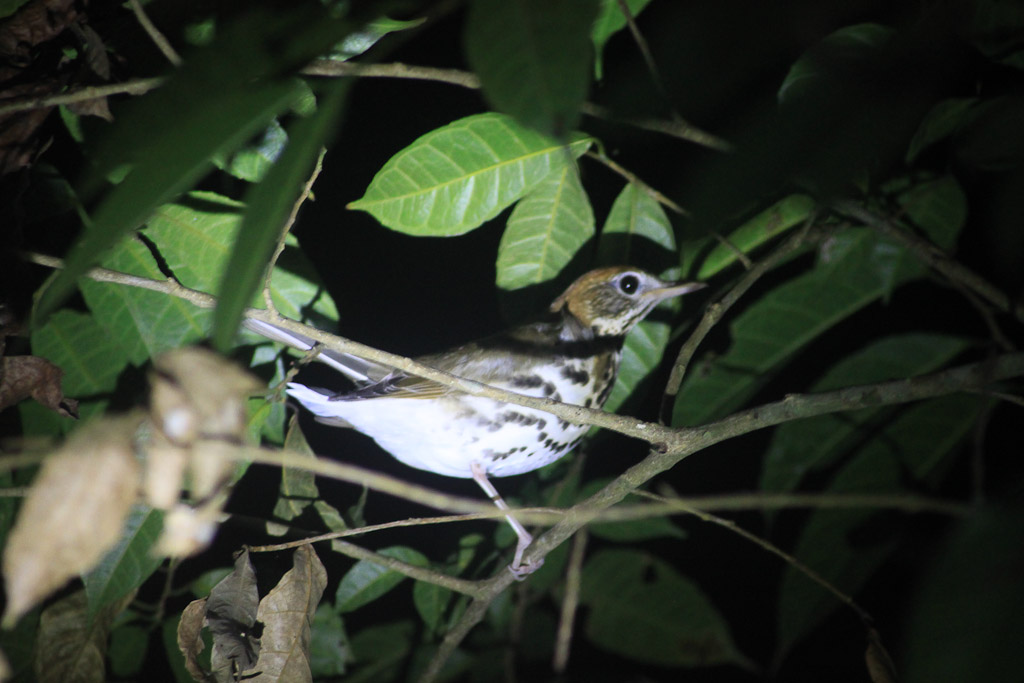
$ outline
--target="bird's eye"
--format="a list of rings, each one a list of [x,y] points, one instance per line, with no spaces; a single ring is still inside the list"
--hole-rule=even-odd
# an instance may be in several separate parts
[[[634,274],[626,274],[619,281],[619,287],[622,292],[628,295],[634,294],[637,290],[639,286],[639,280]]]

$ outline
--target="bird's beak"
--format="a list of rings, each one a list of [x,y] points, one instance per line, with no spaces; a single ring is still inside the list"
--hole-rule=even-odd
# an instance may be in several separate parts
[[[675,283],[646,292],[644,296],[653,299],[657,302],[690,293],[704,288],[708,286],[705,282],[685,282],[683,283]]]

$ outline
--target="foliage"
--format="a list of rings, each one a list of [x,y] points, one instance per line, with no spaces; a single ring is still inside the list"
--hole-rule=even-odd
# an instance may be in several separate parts
[[[0,5],[0,38],[12,70],[0,87],[20,110],[0,109],[4,307],[0,393],[4,487],[31,486],[25,499],[0,498],[6,604],[0,646],[11,680],[225,680],[256,670],[259,680],[369,680],[626,679],[677,680],[683,668],[701,680],[822,680],[864,680],[863,643],[869,638],[868,672],[881,682],[892,668],[910,681],[978,675],[1000,681],[1021,668],[1013,570],[1020,565],[1020,371],[959,384],[921,401],[869,399],[886,383],[981,361],[1018,360],[1024,310],[1013,302],[1022,285],[1024,12],[999,0],[855,11],[803,3],[731,12],[714,3],[595,0],[506,2],[410,3],[148,3],[144,7],[174,48],[158,48],[128,4],[92,2],[87,15],[67,3],[35,1]],[[420,354],[503,324],[542,311],[566,284],[592,267],[621,262],[709,284],[708,292],[659,309],[626,339],[619,378],[606,408],[721,441],[657,476],[631,465],[668,447],[594,432],[575,455],[500,488],[524,506],[572,508],[559,525],[580,522],[572,542],[547,549],[544,566],[513,589],[504,569],[512,534],[488,521],[369,533],[270,554],[238,549],[425,515],[422,508],[386,495],[371,474],[329,469],[313,450],[382,470],[384,456],[365,439],[328,442],[306,420],[286,422],[278,390],[295,360],[238,326],[260,310]],[[818,396],[862,385],[867,407],[787,415],[770,431],[740,437],[726,429],[797,392]],[[370,75],[411,76],[480,88],[480,98],[449,94],[451,85],[394,80],[389,87],[351,82]],[[692,355],[675,355],[705,313],[724,316]],[[461,497],[462,488],[397,466],[390,474]],[[125,85],[117,94],[56,103],[100,81]],[[436,53],[471,74],[418,69]],[[639,487],[626,503],[602,509],[600,498]],[[728,521],[709,516],[716,506],[740,510]],[[444,56],[441,45],[460,44],[466,56]]]

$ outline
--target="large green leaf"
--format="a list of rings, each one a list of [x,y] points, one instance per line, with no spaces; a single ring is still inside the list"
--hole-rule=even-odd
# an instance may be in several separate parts
[[[214,155],[230,153],[266,126],[273,117],[298,101],[305,91],[298,81],[283,76],[326,50],[349,31],[349,25],[333,19],[315,2],[274,10],[267,6],[248,12],[223,29],[209,46],[195,50],[162,87],[128,104],[118,115],[110,134],[93,157],[96,172],[83,189],[86,195],[94,194],[105,174],[126,161],[132,164],[127,177],[110,191],[66,259],[64,270],[46,288],[36,305],[37,322],[43,320],[71,291],[76,281],[125,235],[139,227],[155,208],[185,191],[211,168]]]
[[[877,53],[880,47],[886,45],[896,34],[895,29],[878,24],[866,23],[844,27],[827,36],[798,59],[791,67],[778,91],[779,101],[785,103],[798,98],[818,83],[833,80],[837,64],[861,62],[866,56]]]
[[[727,235],[729,245],[715,242],[710,238],[705,238],[701,243],[714,243],[714,247],[701,259],[697,279],[704,281],[738,261],[737,251],[744,254],[748,254],[780,234],[805,223],[812,213],[815,204],[812,198],[805,195],[794,194],[785,197],[747,221]],[[699,256],[700,250],[695,245],[682,255],[684,264],[684,272],[690,272],[689,263]]]
[[[138,587],[156,571],[163,559],[152,552],[163,526],[163,512],[141,505],[134,507],[128,518],[121,539],[90,572],[82,577],[88,602],[88,613],[93,616],[103,607],[119,600]]]
[[[578,122],[580,106],[586,96],[591,58],[590,34],[597,12],[599,0],[518,0],[514,2],[503,0],[472,0],[465,29],[466,58],[480,78],[484,96],[497,110],[515,117],[520,123],[549,135],[565,138]]]
[[[915,594],[905,610],[907,617],[901,640],[904,644],[901,677],[906,683],[931,683],[935,681],[1012,681],[1024,670],[1024,630],[1018,608],[1024,602],[1024,581],[1019,580],[1024,562],[1024,527],[1019,499],[1009,506],[981,508],[962,520],[937,554],[929,555],[923,578],[915,577],[913,589]]]
[[[739,407],[780,367],[814,339],[868,304],[888,296],[896,286],[924,274],[925,268],[915,257],[893,240],[872,229],[856,228],[837,233],[821,248],[816,266],[810,271],[778,286],[737,317],[730,327],[732,345],[726,353],[694,369],[685,381],[674,406],[673,425],[695,425],[709,421]],[[963,224],[965,200],[953,179],[942,179],[913,186],[897,195],[909,218],[941,246],[948,246]]]
[[[407,577],[405,575],[368,560],[359,560],[341,579],[335,597],[335,608],[341,613],[353,611],[377,599],[393,589]],[[428,563],[427,558],[420,552],[406,547],[396,546],[379,551],[381,555],[400,560],[408,564],[425,567]]]
[[[62,388],[65,395],[80,400],[79,415],[84,419],[102,412],[117,384],[117,378],[130,361],[127,354],[116,339],[97,323],[93,316],[70,310],[57,311],[44,326],[33,331],[31,341],[33,354],[47,359],[63,370]],[[19,405],[25,433],[51,435],[69,431],[77,422],[62,417],[33,401],[26,401]]]
[[[599,81],[603,76],[603,51],[608,39],[626,26],[626,18],[621,9],[618,0],[601,0],[598,16],[592,27],[591,36],[595,51],[594,60],[594,75]],[[627,0],[627,5],[634,18],[649,4],[650,0]]]
[[[587,196],[580,182],[578,170],[574,164],[568,164],[553,172],[536,186],[512,211],[498,249],[496,269],[497,286],[506,290],[514,290],[549,281],[559,275],[581,247],[594,236],[594,216]]]
[[[862,439],[865,424],[888,412],[880,409],[867,409],[835,415],[827,415],[781,424],[774,432],[765,456],[761,479],[761,488],[768,491],[788,491],[794,489],[808,471],[828,466]],[[884,338],[845,358],[834,365],[809,389],[814,392],[828,391],[848,386],[868,384],[917,375],[937,370],[969,346],[967,339],[934,334],[907,334]]]
[[[750,665],[732,641],[727,623],[700,589],[666,562],[638,550],[602,550],[588,560],[584,567],[580,595],[580,601],[590,609],[584,629],[588,639],[602,648],[636,661],[663,666],[710,666],[718,664]]]
[[[675,253],[676,245],[672,226],[662,207],[638,185],[631,183],[625,186],[614,202],[601,232],[597,250],[597,261],[603,265],[631,264],[657,272],[664,277],[673,278],[678,277],[679,269],[673,267],[677,260]],[[670,335],[670,324],[650,319],[642,322],[626,337],[616,383],[605,405],[605,410],[616,411],[660,362]],[[661,304],[666,310],[679,311],[680,301],[675,300]]]
[[[455,236],[475,229],[522,197],[551,173],[561,169],[574,157],[582,154],[592,142],[589,137],[577,136],[566,146],[519,124],[509,117],[498,114],[482,114],[464,118],[426,134],[393,156],[375,176],[363,197],[349,204],[349,208],[367,211],[388,228],[413,235],[430,236]]]
[[[243,204],[210,192],[191,192],[177,202],[161,206],[147,222],[145,233],[153,242],[170,270],[183,285],[200,291],[213,292],[222,279],[232,250],[238,240]],[[305,320],[310,312],[318,314],[324,319],[337,320],[337,310],[332,299],[325,293],[320,285],[312,281],[311,268],[303,255],[295,247],[298,242],[290,235],[271,280],[271,295],[275,306],[284,316]],[[254,296],[249,304],[258,307],[263,307],[262,296]]]
[[[199,308],[182,299],[146,289],[121,284],[83,279],[78,285],[95,318],[115,341],[124,348],[133,364],[141,365],[148,359],[163,351],[193,343],[206,336],[212,311]],[[119,243],[101,265],[109,269],[154,280],[161,280],[165,277],[147,246],[137,239],[131,238]]]
[[[903,492],[904,471],[921,481],[946,462],[969,434],[984,403],[975,396],[953,395],[921,403],[905,410],[879,434],[858,451],[838,473],[825,492],[833,494],[883,494]],[[845,593],[854,595],[900,542],[893,517],[869,510],[817,510],[811,514],[797,542],[793,555]],[[826,616],[841,605],[836,598],[794,568],[787,568],[782,580],[779,607],[779,640],[776,655],[781,659],[793,644],[808,634]]]
[[[954,98],[943,100],[935,104],[922,121],[911,140],[904,160],[908,165],[914,162],[920,153],[931,145],[953,134],[965,120],[970,109],[980,102],[978,97]]]
[[[287,217],[303,189],[317,155],[335,128],[348,87],[344,80],[333,85],[315,113],[303,119],[293,128],[288,146],[261,183],[253,187],[247,198],[247,205],[236,242],[218,288],[218,304],[214,319],[213,342],[216,348],[226,350],[232,344],[247,304],[260,287]]]

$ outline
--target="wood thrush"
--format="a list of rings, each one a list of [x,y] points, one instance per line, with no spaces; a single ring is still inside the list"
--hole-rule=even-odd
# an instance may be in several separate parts
[[[588,430],[588,426],[572,424],[545,412],[454,391],[446,386],[355,356],[324,350],[317,356],[356,383],[354,390],[342,394],[290,382],[286,391],[326,424],[353,428],[373,438],[386,451],[405,464],[442,475],[474,479],[501,509],[509,509],[487,477],[517,475],[545,466],[570,452]],[[592,270],[576,280],[551,304],[548,317],[446,351],[416,359],[423,364],[462,377],[519,393],[599,409],[609,397],[617,375],[623,342],[627,333],[661,301],[700,289],[704,283],[671,283],[636,268],[617,266]],[[256,320],[246,320],[246,326],[264,336],[306,351],[314,345],[309,339]],[[523,562],[523,554],[533,538],[510,513],[506,517],[519,537],[511,569],[520,579],[540,566]]]

